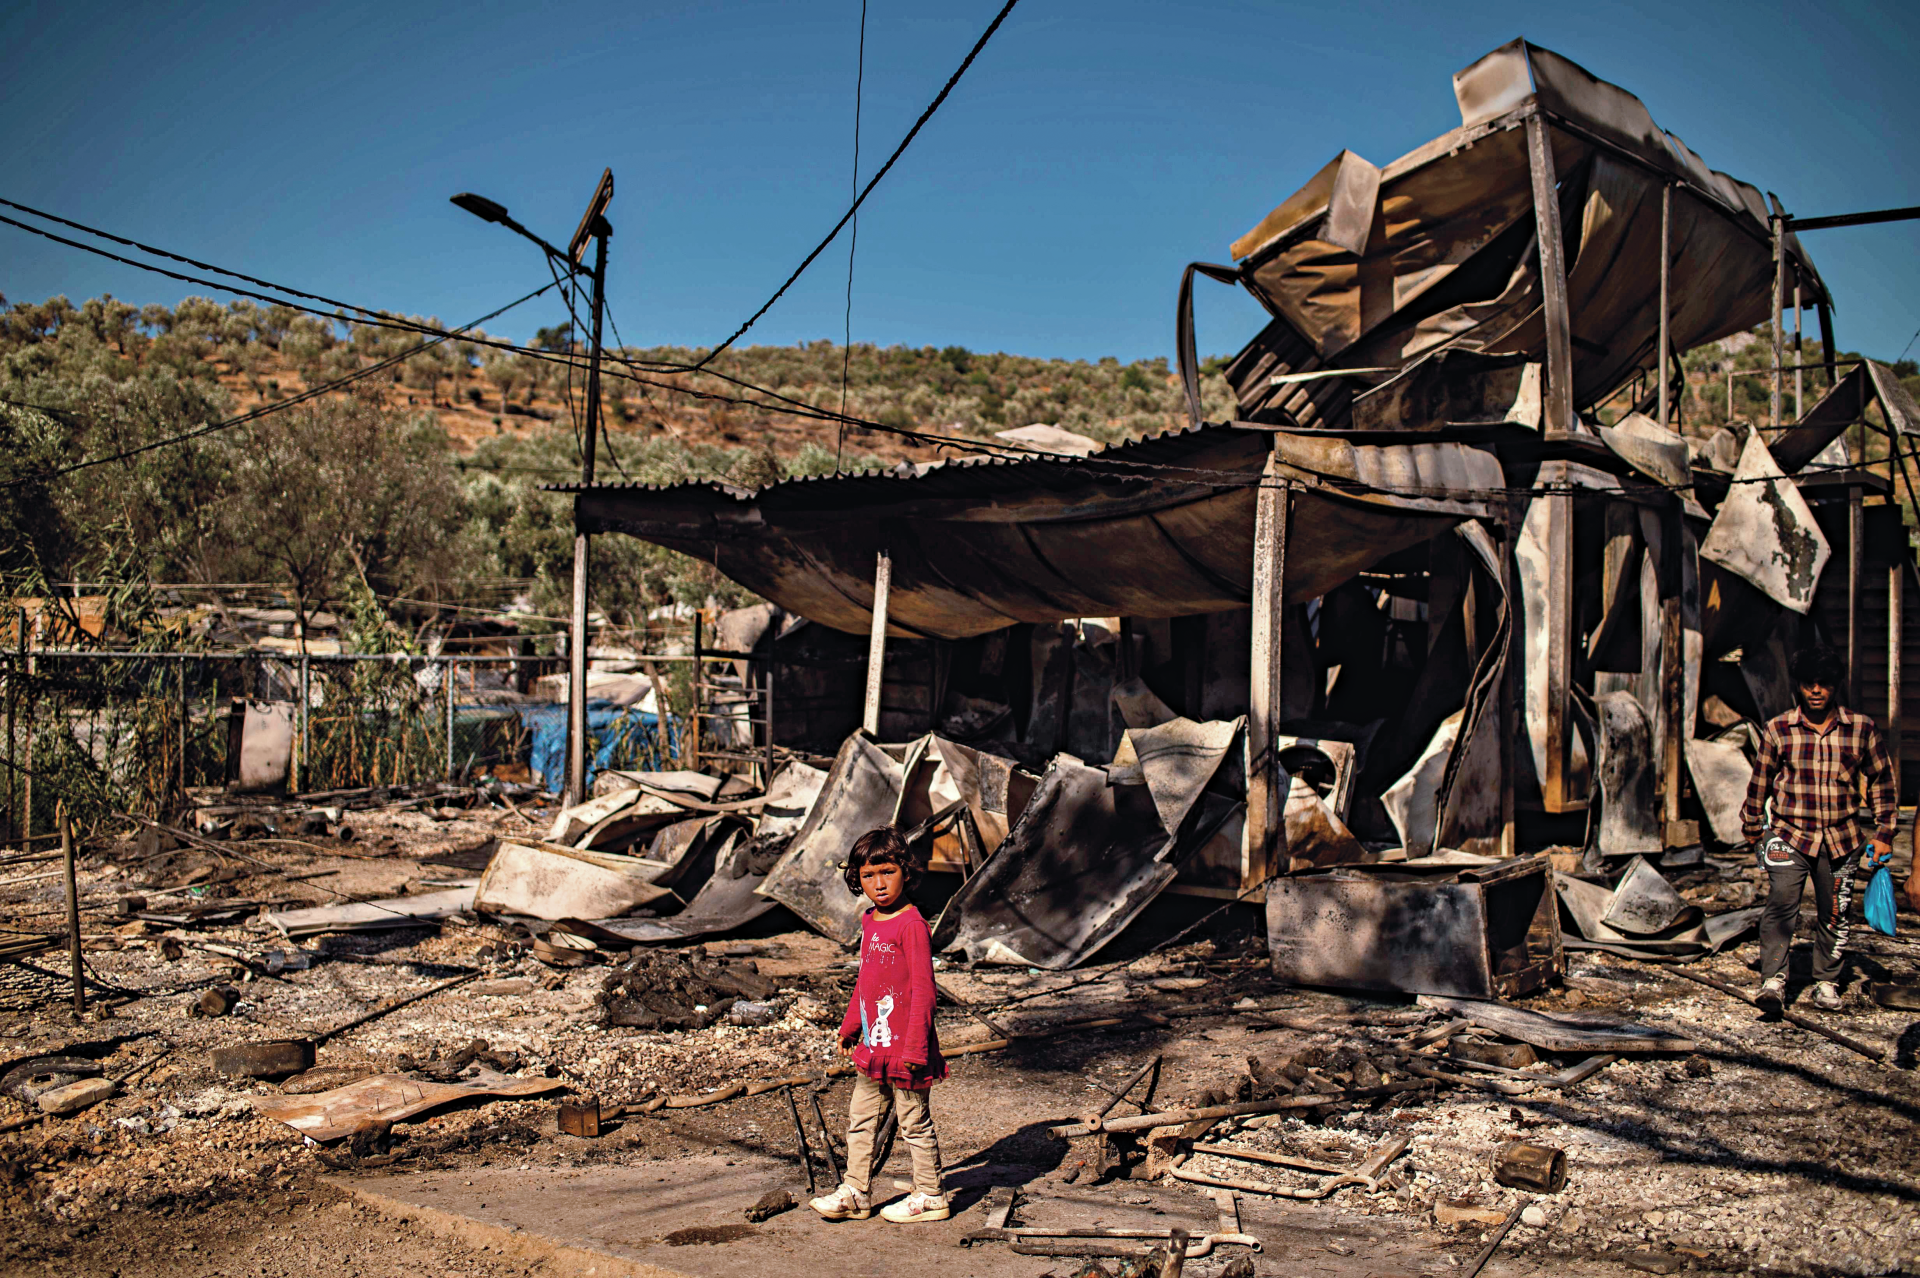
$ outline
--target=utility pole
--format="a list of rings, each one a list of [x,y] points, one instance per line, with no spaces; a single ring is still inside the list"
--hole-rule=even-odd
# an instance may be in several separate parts
[[[572,275],[584,273],[584,254],[590,240],[596,245],[591,278],[593,283],[590,360],[586,393],[587,407],[583,429],[581,486],[594,483],[597,436],[600,424],[600,375],[608,241],[613,231],[604,214],[615,190],[611,168],[606,168],[565,253],[516,222],[503,205],[470,192],[451,196],[452,203],[482,220],[502,225],[538,245],[555,263],[564,264]],[[569,651],[568,731],[563,801],[570,806],[585,798],[587,714],[586,694],[589,564],[589,536],[579,528],[577,499]]]
[[[586,394],[581,484],[588,487],[594,482],[597,435],[600,421],[600,375],[608,241],[613,230],[603,214],[614,193],[611,168],[606,169],[569,246],[569,255],[577,269],[589,239],[595,242],[590,357]],[[578,523],[576,502],[571,628],[569,643],[569,713],[564,803],[573,806],[586,798],[586,770],[589,565],[590,537]]]

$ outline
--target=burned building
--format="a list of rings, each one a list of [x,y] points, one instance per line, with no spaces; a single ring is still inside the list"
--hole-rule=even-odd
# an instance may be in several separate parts
[[[949,819],[937,864],[969,875],[936,932],[973,955],[1063,966],[1086,956],[1163,889],[1258,901],[1275,877],[1383,864],[1492,882],[1483,863],[1550,846],[1625,856],[1735,839],[1755,723],[1787,707],[1785,652],[1817,636],[1851,653],[1854,702],[1885,720],[1906,769],[1917,761],[1902,724],[1903,588],[1914,568],[1892,483],[1851,458],[1842,436],[1877,400],[1890,433],[1920,429],[1920,414],[1884,367],[1827,368],[1825,393],[1802,415],[1702,444],[1675,429],[1680,353],[1811,307],[1831,340],[1830,298],[1808,255],[1758,189],[1711,169],[1630,95],[1555,54],[1515,40],[1454,76],[1460,126],[1383,167],[1344,151],[1231,245],[1231,264],[1194,263],[1180,282],[1175,330],[1191,425],[1078,456],[1026,447],[746,490],[710,483],[573,488],[580,528],[638,536],[701,558],[793,617],[846,637],[814,645],[842,715],[767,711],[769,744],[859,731],[841,747],[821,800],[850,785],[867,795],[830,821]],[[1225,369],[1237,401],[1232,421],[1203,421],[1191,318],[1195,276],[1249,291],[1272,318]],[[812,819],[763,888],[833,934],[846,928],[829,869],[839,850]],[[1543,867],[1514,936],[1486,941],[1511,974],[1557,963],[1559,937]],[[856,721],[852,671],[865,667],[864,705]],[[1498,961],[1477,977],[1483,994],[1501,986]]]

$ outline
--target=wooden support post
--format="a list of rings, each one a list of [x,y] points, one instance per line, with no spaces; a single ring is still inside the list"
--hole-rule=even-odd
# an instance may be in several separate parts
[[[1849,709],[1861,707],[1861,671],[1863,647],[1862,618],[1864,553],[1864,527],[1862,489],[1856,485],[1847,490],[1848,513],[1848,607],[1847,640],[1848,703]]]
[[[303,787],[313,789],[310,758],[310,740],[311,672],[309,655],[303,650],[300,663],[299,680],[298,732],[294,789],[297,794]]]
[[[1560,210],[1557,195],[1557,176],[1546,120],[1536,111],[1528,116],[1525,123],[1544,301],[1548,383],[1543,433],[1550,438],[1572,434],[1574,423],[1570,313]]]
[[[1662,552],[1658,571],[1661,605],[1661,628],[1660,703],[1664,711],[1661,788],[1663,839],[1667,846],[1677,846],[1685,746],[1685,645],[1681,609],[1683,514],[1680,499],[1676,493],[1670,510],[1663,515]]]
[[[702,615],[696,610],[693,625],[693,660],[690,690],[690,709],[688,719],[688,744],[686,748],[689,770],[698,771],[701,765],[701,729],[703,705],[703,685],[704,669]]]
[[[5,714],[6,760],[5,797],[7,813],[8,833],[17,839],[20,835],[19,810],[19,771],[17,749],[16,708],[21,676],[21,665],[13,661],[10,653],[7,668]],[[24,609],[20,611],[18,623],[23,627],[25,623]],[[28,850],[23,842],[19,847],[22,852]]]
[[[1783,378],[1783,342],[1784,334],[1782,316],[1785,309],[1785,287],[1786,265],[1784,245],[1784,225],[1781,217],[1777,212],[1770,220],[1772,232],[1775,275],[1770,319],[1771,337],[1771,359],[1770,426],[1777,430],[1782,424]]]
[[[1661,258],[1659,278],[1659,315],[1658,402],[1659,422],[1662,427],[1668,427],[1670,423],[1669,357],[1670,347],[1669,327],[1670,309],[1671,212],[1672,186],[1669,182],[1662,187],[1661,217]]]
[[[457,667],[451,657],[443,660],[445,753],[445,780],[451,783],[454,779],[455,755],[454,733],[455,727],[455,690],[454,685]]]
[[[63,799],[57,807],[57,820],[63,864],[71,974],[75,1017],[83,1017],[86,1010],[80,924],[77,894],[75,859],[70,816]]]
[[[1548,570],[1546,624],[1548,632],[1547,681],[1545,716],[1545,776],[1541,778],[1543,805],[1549,813],[1577,810],[1583,802],[1569,794],[1568,770],[1570,739],[1573,728],[1571,705],[1574,636],[1573,587],[1575,575],[1573,545],[1574,523],[1573,495],[1562,463],[1548,462],[1542,465],[1539,477],[1549,486],[1547,542]]]
[[[20,827],[21,848],[27,851],[33,836],[34,780],[34,750],[36,727],[34,678],[37,672],[34,653],[29,640],[29,624],[37,628],[38,616],[29,620],[23,615],[21,646],[21,663],[24,668],[24,738],[19,757],[22,761],[22,801]]]
[[[1899,799],[1903,753],[1902,724],[1903,577],[1906,556],[1904,550],[1889,568],[1888,583],[1888,638],[1887,661],[1888,676],[1885,735],[1892,756],[1896,807]]]
[[[888,610],[891,579],[891,553],[883,549],[877,554],[874,584],[874,593],[863,719],[863,729],[869,734],[877,737],[879,732]]]
[[[191,707],[187,679],[187,660],[183,656],[178,663],[178,702],[180,725],[176,765],[178,773],[178,798],[183,812],[187,809],[189,781],[188,761],[191,732]],[[307,693],[303,676],[302,699],[302,721],[304,729],[306,711]],[[301,747],[304,759],[306,747],[304,740]]]
[[[1837,383],[1836,353],[1831,311],[1827,298],[1823,294],[1816,304],[1816,310],[1821,330],[1827,389],[1831,390]]]
[[[1501,818],[1499,856],[1510,857],[1518,855],[1516,796],[1516,774],[1521,724],[1521,664],[1525,654],[1517,595],[1517,576],[1514,566],[1514,552],[1522,520],[1523,507],[1518,497],[1510,496],[1506,499],[1500,553],[1500,582],[1508,623],[1497,719],[1500,734]]]
[[[1285,634],[1285,575],[1292,492],[1291,481],[1279,475],[1270,452],[1256,496],[1251,595],[1251,641],[1247,756],[1249,772],[1239,889],[1245,891],[1275,873],[1286,872],[1288,853],[1285,830],[1286,782],[1274,744],[1282,717]]]
[[[1794,320],[1793,324],[1794,366],[1794,421],[1799,422],[1804,416],[1804,367],[1802,321],[1802,287],[1797,276],[1793,285],[1793,298]]]

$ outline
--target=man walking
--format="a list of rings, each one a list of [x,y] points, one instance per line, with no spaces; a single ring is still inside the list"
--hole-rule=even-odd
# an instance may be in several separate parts
[[[1819,1008],[1837,1011],[1841,1005],[1838,986],[1852,894],[1853,856],[1863,847],[1857,820],[1863,790],[1875,824],[1870,865],[1890,861],[1897,820],[1895,778],[1882,734],[1871,718],[1839,705],[1837,693],[1846,673],[1843,659],[1830,648],[1818,647],[1797,651],[1789,669],[1797,690],[1798,707],[1769,721],[1761,732],[1757,764],[1742,809],[1743,832],[1770,878],[1770,891],[1760,927],[1762,980],[1757,1000],[1776,1009],[1784,1003],[1788,952],[1807,879],[1813,879],[1816,911],[1813,929],[1812,1001]]]

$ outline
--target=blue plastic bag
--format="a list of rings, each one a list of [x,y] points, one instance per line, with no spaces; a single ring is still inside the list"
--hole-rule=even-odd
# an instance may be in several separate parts
[[[1887,866],[1881,866],[1872,876],[1864,898],[1863,909],[1865,918],[1870,927],[1887,936],[1895,935],[1896,905],[1891,875]]]

